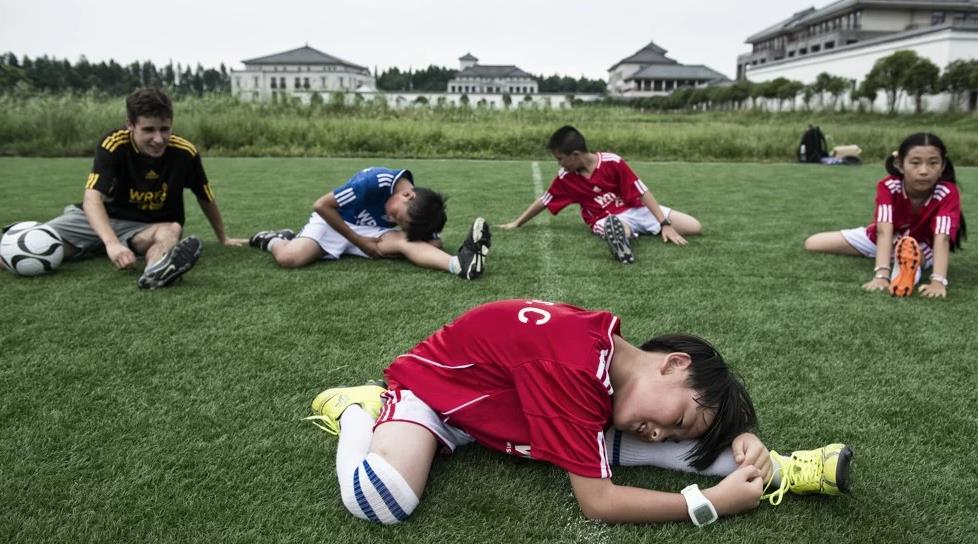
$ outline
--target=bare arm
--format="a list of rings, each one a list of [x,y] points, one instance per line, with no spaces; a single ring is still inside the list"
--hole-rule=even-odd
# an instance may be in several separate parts
[[[363,251],[371,258],[375,258],[384,257],[378,246],[379,239],[366,238],[355,233],[343,219],[339,212],[339,205],[332,193],[328,193],[318,199],[314,204],[314,211],[324,219],[330,226]]]
[[[689,519],[685,498],[680,493],[670,493],[613,484],[610,479],[589,478],[569,473],[572,489],[586,518],[612,523],[641,523],[671,521],[684,521]],[[717,485],[703,491],[721,516],[742,512],[757,507],[762,492],[763,484],[760,470],[752,466],[744,466],[729,475]]]
[[[933,255],[934,260],[932,274],[933,277],[947,279],[950,255],[950,239],[948,235],[944,234],[936,234],[934,242]],[[920,294],[931,298],[938,297],[946,297],[947,289],[941,281],[935,281],[932,279],[929,283],[925,284],[920,287]]]
[[[509,223],[498,225],[498,227],[508,231],[519,227],[527,222],[544,210],[546,207],[539,199],[535,199],[527,209],[515,220]]]
[[[642,202],[650,211],[657,220],[661,223],[665,220],[665,215],[657,201],[654,197],[651,191],[646,191],[641,198]],[[663,225],[660,234],[664,242],[671,242],[677,245],[686,245],[687,242],[684,237],[680,235],[672,225]]]
[[[129,248],[122,244],[111,227],[108,215],[103,202],[102,192],[92,189],[86,189],[83,199],[83,208],[90,225],[105,247],[108,257],[118,269],[130,268],[134,264],[136,259],[134,254]]]
[[[893,223],[885,222],[877,222],[877,250],[874,271],[874,276],[872,280],[863,285],[864,289],[872,291],[877,290],[886,290],[889,286],[889,280],[892,270]]]
[[[218,240],[224,245],[237,246],[242,246],[248,241],[244,239],[233,239],[227,237],[224,230],[224,226],[221,214],[216,202],[198,199],[199,206],[211,225]]]

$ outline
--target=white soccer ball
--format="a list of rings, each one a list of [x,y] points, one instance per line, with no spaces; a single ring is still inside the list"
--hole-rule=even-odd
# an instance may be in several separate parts
[[[15,223],[5,232],[0,240],[0,258],[7,269],[21,276],[35,276],[50,272],[57,268],[61,264],[64,254],[64,244],[59,234],[52,227],[33,221]]]

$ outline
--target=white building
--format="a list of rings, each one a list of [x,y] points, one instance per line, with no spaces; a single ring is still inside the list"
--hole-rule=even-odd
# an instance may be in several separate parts
[[[632,55],[621,60],[608,70],[608,91],[611,96],[622,97],[643,97],[668,95],[680,88],[702,87],[714,83],[730,81],[726,76],[703,65],[684,65],[666,56],[667,51],[652,42]]]
[[[327,100],[330,93],[363,90],[374,90],[376,86],[375,79],[367,68],[327,54],[306,45],[289,51],[242,61],[245,70],[231,70],[232,94],[246,101],[260,100],[265,101],[277,96],[284,97],[295,97],[308,104],[313,94],[317,93]]]
[[[811,84],[822,71],[849,79],[853,88],[865,78],[877,60],[900,50],[910,50],[928,59],[942,69],[955,60],[969,60],[978,58],[978,0],[840,0],[820,9],[810,8],[749,37],[746,41],[752,45],[752,51],[738,56],[738,78],[761,82],[782,77]],[[946,110],[950,99],[947,94],[924,97],[924,107],[929,110]],[[904,97],[898,107],[902,110],[913,110],[912,97]],[[978,99],[973,92],[969,99],[969,108],[974,109]],[[876,105],[882,107],[886,99],[881,92]]]
[[[513,65],[480,65],[477,58],[468,53],[459,59],[460,63],[460,69],[456,76],[447,83],[446,92],[457,94],[489,94],[530,95],[537,94],[539,90],[537,81],[532,75]]]

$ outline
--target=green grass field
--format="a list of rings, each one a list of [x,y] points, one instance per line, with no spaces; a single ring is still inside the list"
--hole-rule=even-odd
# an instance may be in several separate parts
[[[637,265],[617,265],[571,209],[556,217],[542,215],[516,232],[495,231],[486,278],[472,283],[396,261],[343,260],[292,271],[277,269],[269,255],[252,249],[219,247],[194,202],[188,202],[187,231],[205,239],[203,259],[177,288],[148,292],[136,289],[136,272],[116,272],[105,258],[68,264],[50,276],[27,279],[0,272],[0,542],[483,542],[915,542],[976,542],[978,477],[975,465],[978,387],[978,249],[973,242],[952,256],[947,300],[895,299],[859,289],[873,274],[870,260],[805,254],[801,241],[812,232],[861,225],[869,219],[880,166],[826,167],[780,164],[631,163],[661,201],[700,218],[707,232],[682,249],[649,237],[636,243]],[[390,360],[469,307],[508,296],[541,298],[612,310],[623,318],[623,334],[634,343],[670,330],[691,332],[710,338],[745,378],[759,410],[762,440],[783,453],[842,440],[856,447],[855,492],[841,498],[795,497],[698,531],[693,525],[613,526],[584,521],[561,470],[471,447],[435,462],[431,482],[412,521],[395,528],[374,527],[343,510],[333,469],[336,442],[302,421],[312,397],[323,387],[377,378]],[[205,163],[231,236],[246,236],[259,229],[302,226],[316,197],[370,163],[412,168],[419,183],[450,194],[446,245],[455,248],[472,218],[481,213],[494,225],[514,218],[536,197],[530,161],[207,159]],[[90,159],[0,159],[0,223],[53,218],[68,202],[79,202]],[[709,486],[712,480],[647,468],[617,468],[616,482],[674,491],[693,481]],[[959,168],[965,208],[973,222],[977,168]],[[545,187],[555,166],[540,163]]]

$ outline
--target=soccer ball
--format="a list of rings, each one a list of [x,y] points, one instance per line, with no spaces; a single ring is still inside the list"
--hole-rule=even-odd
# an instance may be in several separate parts
[[[60,236],[53,228],[34,221],[15,223],[5,232],[0,240],[0,258],[7,269],[21,276],[35,276],[53,271],[61,264],[64,253],[63,242]]]

